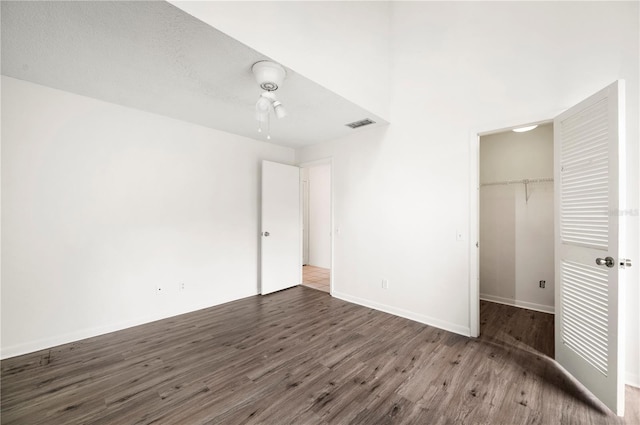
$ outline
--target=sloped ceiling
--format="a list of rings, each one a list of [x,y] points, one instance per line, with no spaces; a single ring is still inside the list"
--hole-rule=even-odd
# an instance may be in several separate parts
[[[147,2],[137,1],[111,2],[1,1],[2,74],[23,80],[194,123],[235,134],[266,141],[263,134],[258,133],[254,113],[254,105],[261,92],[251,73],[252,63],[269,58],[215,29],[168,3],[160,1]],[[270,142],[295,148],[330,140],[386,124],[383,119],[287,68],[287,78],[277,94],[289,113],[286,118],[272,121]],[[365,118],[371,118],[376,124],[354,130],[344,125]]]

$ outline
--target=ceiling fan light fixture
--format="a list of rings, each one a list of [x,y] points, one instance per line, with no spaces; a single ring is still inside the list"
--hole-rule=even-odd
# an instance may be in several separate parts
[[[274,111],[276,115],[279,119],[283,118],[287,116],[287,114],[286,110],[280,101],[275,101],[273,104]]]
[[[261,96],[256,103],[255,108],[256,115],[256,119],[260,122],[266,122],[267,120],[271,105],[271,101],[265,97]]]
[[[253,64],[252,71],[258,84],[264,91],[260,96],[255,106],[256,118],[258,122],[258,132],[262,133],[262,126],[266,123],[266,136],[267,140],[271,140],[270,129],[270,114],[272,109],[277,118],[281,118],[286,117],[287,113],[282,104],[277,98],[274,92],[280,87],[286,76],[286,70],[280,65],[270,61],[260,61]]]
[[[266,98],[261,96],[256,103],[256,111],[265,113],[269,111],[271,104],[270,100]]]

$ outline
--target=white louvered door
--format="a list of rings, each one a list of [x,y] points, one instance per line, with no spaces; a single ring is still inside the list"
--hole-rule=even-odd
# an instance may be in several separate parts
[[[624,387],[623,306],[619,252],[624,234],[620,215],[624,180],[621,157],[624,147],[624,81],[618,81],[566,111],[554,120],[556,226],[555,237],[556,299],[555,340],[556,360],[570,373],[614,412],[623,416],[624,402]]]

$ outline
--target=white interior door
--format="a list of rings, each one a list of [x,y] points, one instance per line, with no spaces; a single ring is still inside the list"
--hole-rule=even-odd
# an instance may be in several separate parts
[[[555,260],[556,294],[555,339],[556,360],[570,373],[618,415],[623,415],[624,404],[623,289],[621,282],[624,273],[620,268],[620,255],[623,244],[622,220],[618,213],[623,208],[624,172],[620,167],[625,163],[620,158],[624,151],[624,81],[618,81],[561,114],[554,120],[556,213],[555,218]]]
[[[298,167],[266,161],[262,162],[262,177],[261,272],[261,293],[264,295],[300,284],[302,269],[301,261],[300,186],[300,176]]]

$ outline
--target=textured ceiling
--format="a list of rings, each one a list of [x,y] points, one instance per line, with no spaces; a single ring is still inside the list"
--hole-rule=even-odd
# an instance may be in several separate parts
[[[261,91],[255,82],[251,70],[252,64],[267,57],[166,2],[119,1],[77,1],[61,2],[1,1],[2,74],[43,85],[159,114],[259,140],[266,140],[258,132],[254,114],[254,105]],[[293,147],[298,147],[338,138],[372,127],[387,124],[384,120],[323,87],[287,68],[287,78],[277,94],[289,113],[285,119],[271,121],[272,143]],[[377,124],[354,130],[344,124],[364,118],[372,118]]]

